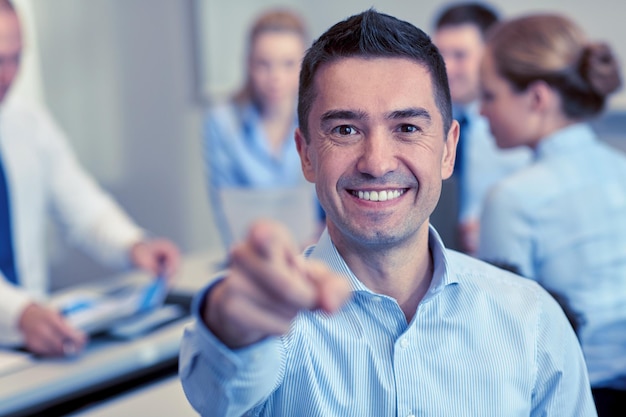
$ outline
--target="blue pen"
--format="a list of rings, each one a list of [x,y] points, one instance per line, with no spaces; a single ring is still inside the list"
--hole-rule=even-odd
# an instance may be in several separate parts
[[[94,303],[90,300],[77,300],[72,303],[62,307],[60,312],[64,316],[68,316],[83,310],[90,308]]]
[[[139,306],[139,311],[146,311],[156,307],[161,304],[165,297],[167,290],[167,280],[164,275],[159,275],[146,289],[142,300]]]

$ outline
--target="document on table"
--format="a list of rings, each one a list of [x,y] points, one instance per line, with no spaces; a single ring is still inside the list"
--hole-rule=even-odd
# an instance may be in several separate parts
[[[0,377],[11,373],[17,370],[33,365],[34,361],[31,354],[26,353],[12,350],[4,349],[0,349]]]
[[[80,289],[67,292],[52,299],[52,304],[59,308],[70,324],[88,333],[93,334],[108,330],[117,322],[137,314],[160,308],[164,303],[167,292],[167,283],[165,277],[160,277],[146,284],[125,284],[111,288],[105,291],[91,289]]]

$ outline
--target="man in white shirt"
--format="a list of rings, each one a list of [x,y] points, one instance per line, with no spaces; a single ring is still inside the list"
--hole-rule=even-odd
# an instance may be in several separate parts
[[[8,94],[19,68],[22,49],[22,38],[19,18],[11,2],[7,0],[0,0],[0,166],[3,172],[3,194],[0,198],[0,215],[4,216],[5,231],[0,238],[0,345],[22,345],[36,354],[56,356],[81,350],[86,342],[86,335],[69,325],[60,313],[45,305],[45,296],[48,291],[48,281],[45,245],[45,226],[49,214],[60,223],[70,240],[99,260],[111,266],[124,267],[134,266],[155,274],[173,275],[179,261],[179,251],[173,243],[165,239],[146,239],[144,231],[139,228],[104,190],[83,170],[69,146],[65,137],[46,110]]]
[[[479,3],[460,3],[449,7],[442,11],[436,19],[433,40],[443,56],[446,64],[453,106],[454,117],[461,123],[461,134],[457,151],[454,179],[457,187],[444,187],[442,201],[458,199],[458,210],[456,240],[446,242],[448,246],[473,255],[477,250],[479,231],[479,220],[484,199],[491,186],[501,179],[529,163],[531,155],[527,149],[504,150],[498,149],[490,132],[488,123],[479,113],[480,85],[479,68],[484,47],[484,36],[487,31],[498,19],[496,12],[486,5]],[[445,230],[445,224],[451,220],[440,214],[445,207],[439,206],[432,219],[434,225]],[[446,192],[457,193],[453,196],[445,196]]]

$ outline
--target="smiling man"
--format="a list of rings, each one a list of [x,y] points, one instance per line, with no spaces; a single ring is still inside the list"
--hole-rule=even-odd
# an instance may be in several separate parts
[[[595,416],[585,366],[576,337],[556,302],[536,284],[459,253],[446,250],[429,220],[440,195],[442,180],[452,174],[460,125],[452,120],[450,97],[443,58],[421,29],[370,9],[333,26],[314,43],[302,63],[299,97],[299,127],[295,138],[306,178],[315,184],[320,201],[327,214],[327,228],[317,244],[300,257],[288,232],[277,223],[260,222],[253,226],[247,239],[232,250],[231,267],[196,297],[193,309],[197,321],[185,331],[181,352],[180,373],[187,398],[203,416],[348,416],[478,416]]]

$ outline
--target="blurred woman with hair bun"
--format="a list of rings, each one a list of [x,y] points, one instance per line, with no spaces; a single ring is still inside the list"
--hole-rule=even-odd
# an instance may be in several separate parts
[[[481,67],[482,97],[481,113],[489,119],[491,130],[500,148],[529,147],[534,151],[534,163],[500,182],[490,191],[481,221],[482,226],[478,256],[493,263],[513,265],[523,276],[535,280],[558,297],[563,306],[576,317],[575,327],[586,358],[593,393],[600,417],[626,414],[626,158],[621,152],[602,143],[588,124],[589,119],[602,114],[609,96],[621,86],[620,67],[608,44],[591,42],[580,27],[566,17],[556,14],[534,14],[499,23],[488,35],[486,52]]]

